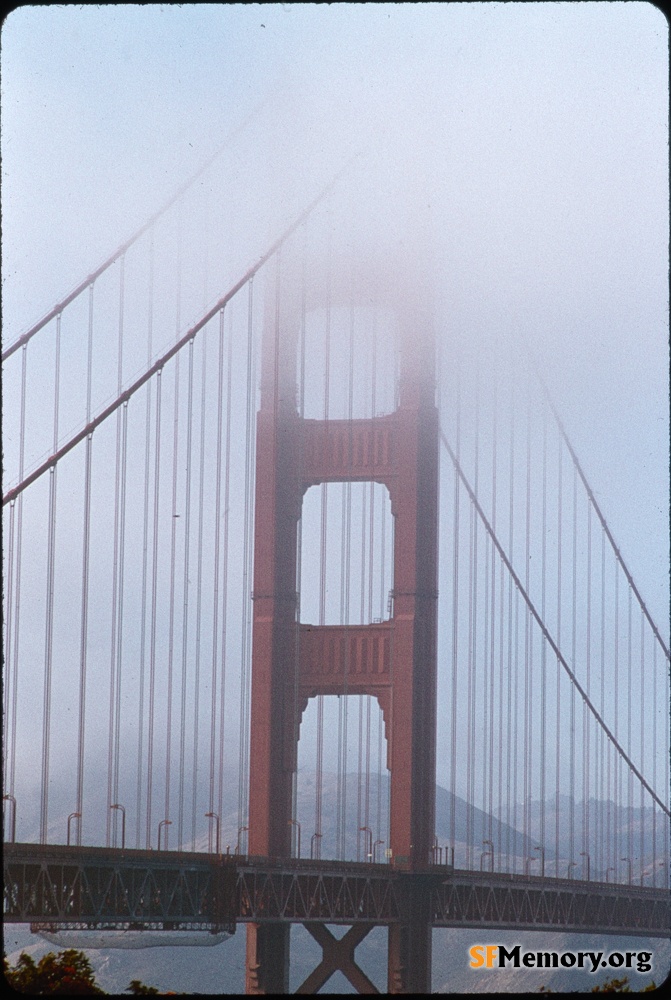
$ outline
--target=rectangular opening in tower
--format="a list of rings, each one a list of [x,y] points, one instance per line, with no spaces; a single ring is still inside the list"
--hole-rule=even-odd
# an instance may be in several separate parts
[[[298,587],[300,595],[299,622],[317,625],[364,625],[388,620],[392,612],[394,526],[389,491],[383,484],[372,482],[332,482],[310,487],[304,495],[298,541]]]
[[[387,766],[387,744],[382,711],[376,697],[368,695],[320,695],[310,699],[303,715],[298,746],[298,766],[295,782],[295,799],[292,855],[298,856],[299,836],[301,857],[363,862],[381,864],[388,861],[389,828],[390,775]]]

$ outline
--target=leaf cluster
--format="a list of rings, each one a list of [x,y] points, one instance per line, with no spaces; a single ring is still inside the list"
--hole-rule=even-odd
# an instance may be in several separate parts
[[[593,987],[590,992],[595,993],[620,992],[632,992],[628,978],[625,977],[621,979],[613,978]],[[656,990],[656,985],[653,981],[647,986],[636,992],[646,992]],[[553,993],[554,991],[547,987],[541,986],[539,992],[543,994]]]
[[[66,996],[89,995],[102,995],[106,992],[98,986],[89,959],[83,952],[73,949],[67,949],[56,954],[49,952],[36,962],[29,954],[22,952],[14,966],[10,966],[6,957],[3,958],[3,970],[6,983],[16,992],[31,995],[62,995]],[[126,991],[134,995],[158,994],[158,989],[144,985],[138,980],[132,980]]]

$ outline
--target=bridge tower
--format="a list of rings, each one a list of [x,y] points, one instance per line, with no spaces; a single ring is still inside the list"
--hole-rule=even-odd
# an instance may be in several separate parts
[[[375,695],[383,713],[390,774],[390,864],[418,874],[416,894],[411,879],[403,907],[408,920],[388,929],[388,993],[429,993],[431,981],[431,932],[428,893],[421,891],[421,870],[429,861],[435,830],[436,638],[437,574],[438,416],[435,404],[435,346],[428,298],[392,267],[374,276],[365,267],[353,269],[349,261],[340,290],[337,277],[330,276],[331,294],[370,305],[372,287],[376,287],[376,305],[393,311],[399,331],[397,407],[393,412],[367,419],[302,419],[297,406],[297,353],[301,295],[286,278],[267,295],[263,332],[261,398],[257,428],[249,830],[249,855],[283,859],[290,857],[293,779],[301,717],[309,698],[322,694],[342,694],[345,678],[347,693]],[[370,480],[388,487],[394,524],[393,612],[387,621],[356,626],[300,624],[297,612],[297,528],[304,494],[312,484]],[[246,992],[257,994],[289,992],[289,924],[249,924],[247,928]],[[354,947],[365,934],[349,932],[355,943],[334,940],[325,928],[312,928],[325,953],[321,968],[340,968],[361,992],[376,992],[353,959]],[[299,992],[316,992],[320,985],[310,977]]]

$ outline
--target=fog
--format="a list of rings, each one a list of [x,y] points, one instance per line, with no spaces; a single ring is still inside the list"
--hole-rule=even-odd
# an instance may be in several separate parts
[[[267,5],[19,8],[3,24],[3,282],[4,344],[9,343],[97,264],[210,155],[249,112],[265,100],[248,133],[234,188],[226,191],[231,216],[240,210],[260,231],[249,236],[248,260],[354,154],[368,155],[372,199],[383,187],[399,193],[386,205],[392,222],[419,204],[428,205],[437,246],[435,257],[449,328],[479,334],[522,328],[552,381],[553,394],[615,535],[659,622],[668,609],[668,513],[666,21],[651,4]]]
[[[451,433],[455,384],[450,359],[465,358],[464,384],[493,372],[509,376],[510,352],[526,368],[528,343],[620,549],[657,624],[666,632],[669,603],[669,542],[667,24],[658,9],[646,3],[516,4],[399,4],[23,7],[8,15],[2,30],[3,346],[7,346],[81,281],[215,154],[222,153],[188,194],[187,208],[165,221],[166,246],[180,246],[178,302],[175,309],[175,265],[157,237],[151,273],[156,301],[151,338],[145,337],[148,258],[126,259],[127,336],[123,363],[116,361],[115,283],[96,282],[97,319],[92,408],[94,413],[226,292],[336,176],[335,194],[320,206],[322,228],[301,250],[321,282],[327,261],[342,288],[356,279],[411,290],[415,301],[431,299],[440,357],[439,382],[446,432]],[[353,317],[338,313],[338,288],[334,289],[333,340],[360,350],[353,404],[376,413],[393,409],[393,351],[375,347],[380,381],[371,399],[366,309],[381,302],[361,292]],[[26,466],[29,470],[52,447],[53,338],[37,336],[32,343]],[[84,423],[86,403],[82,362],[87,316],[85,299],[63,316],[60,439]],[[323,391],[323,304],[308,304],[316,341],[305,362],[302,411],[306,417],[347,416],[346,365],[334,355],[330,394]],[[62,649],[77,648],[81,531],[75,516],[60,523],[60,544],[75,553],[63,568],[57,606],[72,634]],[[348,622],[387,615],[389,552],[385,572],[362,571],[347,597]],[[18,353],[4,367],[4,461],[7,486],[18,479]],[[41,685],[45,595],[31,597],[24,585],[23,651]],[[233,385],[233,501],[241,505],[248,431],[243,386]],[[102,596],[89,629],[91,668],[108,660],[113,605]],[[47,523],[40,519],[24,544],[24,573],[44,574]],[[305,544],[301,621],[319,620],[318,577]],[[164,585],[158,612],[159,652],[167,658],[174,596]],[[112,561],[113,535],[100,533],[90,588],[110,586],[101,566]],[[112,517],[112,463],[101,472],[94,498],[100,521]],[[199,339],[195,348],[196,373],[215,393],[216,370]],[[304,504],[304,539],[319,537],[316,489]],[[107,693],[89,704],[90,726],[105,731]],[[126,608],[143,601],[140,571],[127,574]],[[238,336],[236,360],[257,378],[260,364]],[[338,620],[338,565],[331,563],[329,620]],[[353,525],[353,568],[365,543],[365,512]],[[238,302],[226,313],[231,330],[244,331],[247,305]],[[140,513],[127,525],[129,549],[142,550]],[[141,481],[144,455],[138,447],[129,456],[129,481]],[[112,454],[114,429],[111,420],[95,437]],[[163,390],[167,415],[181,397],[170,381]],[[139,644],[139,623],[129,615],[124,642]],[[376,543],[383,552],[392,546],[389,515]],[[353,488],[355,510],[372,510],[373,499]],[[336,526],[344,517],[334,491],[328,515]],[[242,531],[232,539],[232,559],[242,563]],[[265,306],[262,284],[253,330],[257,336]],[[160,552],[159,571],[168,579],[168,545]],[[171,470],[163,464],[161,486],[169,499]],[[70,710],[65,691],[55,694],[54,709]],[[229,639],[233,660],[246,640],[236,634]],[[66,469],[59,480],[61,502],[70,496]],[[26,727],[18,750],[36,740]],[[34,491],[46,505],[46,478]],[[135,743],[123,747],[132,768]],[[230,619],[243,617],[236,597]],[[179,446],[187,451],[183,420]]]

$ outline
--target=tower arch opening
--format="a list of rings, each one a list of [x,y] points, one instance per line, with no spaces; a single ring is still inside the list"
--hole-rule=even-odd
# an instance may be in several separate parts
[[[320,695],[308,701],[301,723],[294,791],[294,814],[292,835],[292,855],[298,856],[298,842],[300,830],[300,853],[302,858],[366,862],[380,864],[388,861],[389,833],[390,774],[387,768],[387,744],[383,714],[377,698],[371,695],[345,694],[341,695]]]

